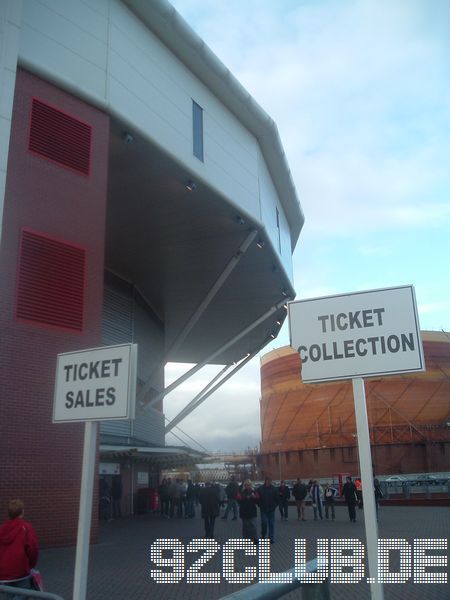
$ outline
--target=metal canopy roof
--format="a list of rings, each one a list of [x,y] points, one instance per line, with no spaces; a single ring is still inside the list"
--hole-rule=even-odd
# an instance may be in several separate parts
[[[100,444],[100,454],[102,459],[109,458],[118,459],[127,457],[139,462],[144,462],[149,463],[161,469],[187,467],[193,468],[197,463],[202,462],[206,455],[205,453],[198,452],[190,448],[180,447],[147,447]]]
[[[105,266],[137,287],[164,324],[167,351],[171,347],[184,326],[255,225],[247,219],[244,223],[238,221],[236,208],[227,203],[219,194],[196,179],[197,188],[192,193],[184,186],[191,176],[185,169],[147,140],[136,136],[131,144],[123,141],[123,125],[113,121],[111,129],[109,184],[106,231]],[[295,293],[269,241],[261,250],[255,240],[250,246],[182,344],[167,355],[166,360],[185,362],[201,362],[282,300],[286,293],[293,298]],[[228,364],[263,346],[270,338],[270,334],[279,330],[276,320],[284,320],[287,311],[281,308],[232,346],[210,361],[219,364]]]

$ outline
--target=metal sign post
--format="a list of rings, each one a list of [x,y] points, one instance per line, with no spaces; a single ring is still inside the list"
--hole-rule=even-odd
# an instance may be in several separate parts
[[[377,582],[378,560],[378,532],[368,420],[363,377],[424,371],[425,366],[414,290],[412,286],[402,286],[395,288],[387,288],[299,301],[289,303],[289,318],[291,345],[300,355],[302,367],[301,376],[304,383],[315,383],[352,379],[361,477],[364,496],[364,513],[369,571],[367,579],[373,600],[383,600],[383,585]]]
[[[73,600],[84,600],[86,596],[89,552],[93,492],[94,484],[97,432],[98,427],[96,421],[87,421],[85,424],[83,457],[81,483],[78,527],[75,564],[74,585]]]
[[[86,596],[89,552],[97,442],[98,421],[125,419],[134,419],[137,372],[137,344],[124,344],[115,346],[103,347],[59,354],[57,358],[57,364],[53,414],[53,422],[85,422],[84,442],[75,568],[73,600],[85,600]]]
[[[364,502],[364,517],[369,568],[369,576],[367,580],[370,585],[372,600],[383,600],[384,596],[382,584],[378,583],[376,578],[378,569],[377,565],[378,561],[378,528],[375,501],[370,441],[365,393],[364,380],[361,378],[352,378],[359,457],[360,471],[361,476]]]

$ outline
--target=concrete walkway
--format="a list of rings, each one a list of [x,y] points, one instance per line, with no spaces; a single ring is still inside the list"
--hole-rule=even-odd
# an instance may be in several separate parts
[[[87,600],[121,600],[174,599],[191,600],[216,599],[246,586],[228,583],[221,575],[220,583],[188,584],[184,579],[178,584],[156,583],[151,577],[150,546],[158,538],[178,538],[185,548],[191,539],[203,537],[203,522],[199,517],[188,520],[180,519],[164,520],[157,516],[143,515],[101,524],[99,543],[90,547]],[[294,565],[294,538],[306,538],[308,560],[316,556],[316,539],[321,538],[356,538],[365,543],[362,511],[357,511],[358,523],[349,523],[345,507],[338,507],[335,521],[314,521],[298,522],[291,506],[289,521],[281,521],[277,511],[275,530],[275,543],[271,547],[271,572],[287,570]],[[415,538],[450,538],[450,509],[443,507],[384,507],[380,512],[379,538],[404,538],[411,544]],[[44,578],[46,590],[60,595],[66,600],[72,599],[75,548],[43,549],[38,566]],[[403,584],[384,584],[385,600],[450,600],[450,584],[415,584],[410,581]],[[367,583],[352,584],[334,584],[330,586],[332,600],[370,600],[370,590]],[[229,538],[241,538],[241,521],[216,519],[216,541],[222,546]],[[222,555],[220,550],[203,569],[203,571],[222,572]],[[246,566],[257,565],[257,558],[237,556],[236,570],[242,570]],[[188,553],[186,557],[186,569],[200,555]],[[293,592],[284,598],[299,598],[301,594]],[[448,557],[448,552],[440,552]]]

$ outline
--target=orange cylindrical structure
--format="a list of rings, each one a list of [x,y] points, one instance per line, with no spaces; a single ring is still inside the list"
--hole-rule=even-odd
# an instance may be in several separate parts
[[[339,472],[358,473],[356,428],[351,380],[305,385],[300,378],[301,367],[299,354],[288,346],[270,352],[261,359],[261,440],[260,470],[278,479],[280,472],[284,478],[307,477],[326,477]],[[411,473],[450,470],[450,429],[449,424],[450,402],[450,335],[438,332],[422,332],[426,371],[419,373],[365,379],[367,408],[374,466],[375,471],[380,474],[397,473]]]

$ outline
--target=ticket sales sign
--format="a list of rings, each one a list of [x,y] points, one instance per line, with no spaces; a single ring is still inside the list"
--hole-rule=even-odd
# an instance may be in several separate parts
[[[424,371],[425,367],[414,290],[412,286],[403,286],[290,302],[289,307],[289,321],[291,345],[300,355],[302,363],[301,375],[303,382],[315,382]]]
[[[57,358],[56,381],[55,388],[53,414],[53,422],[88,421],[126,419],[133,419],[136,393],[137,365],[137,344],[124,344],[59,354]]]

